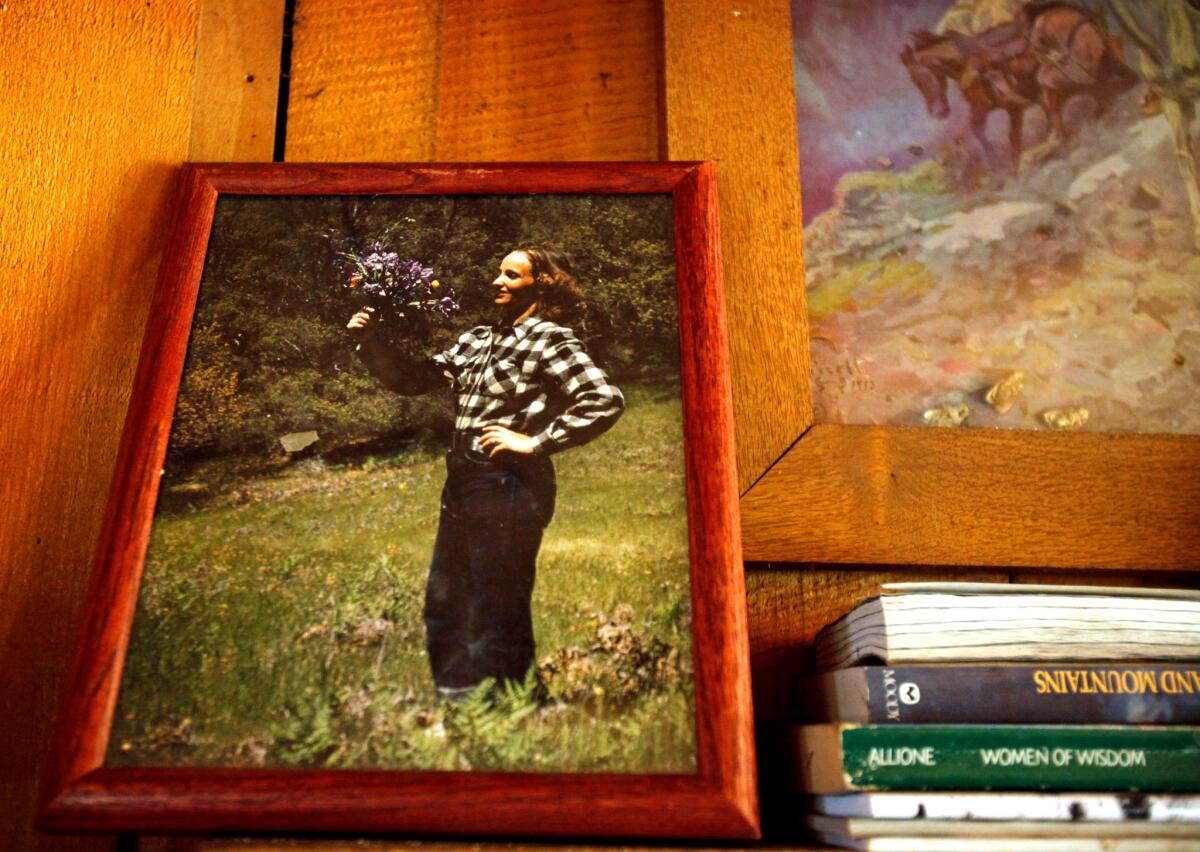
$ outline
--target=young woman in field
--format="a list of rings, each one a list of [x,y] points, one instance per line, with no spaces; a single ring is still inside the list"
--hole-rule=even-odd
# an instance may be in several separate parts
[[[371,373],[388,388],[405,395],[425,393],[449,382],[457,398],[455,429],[447,459],[447,478],[442,492],[440,520],[427,584],[424,614],[432,674],[439,693],[449,698],[465,694],[486,678],[523,680],[535,658],[530,604],[541,537],[554,512],[556,487],[551,454],[588,442],[612,426],[625,408],[622,394],[596,366],[570,327],[582,318],[584,301],[566,256],[544,247],[515,248],[503,260],[492,286],[499,315],[496,325],[471,328],[448,350],[419,360],[401,358],[383,343],[369,307],[353,315],[347,327],[361,342],[359,353]]]

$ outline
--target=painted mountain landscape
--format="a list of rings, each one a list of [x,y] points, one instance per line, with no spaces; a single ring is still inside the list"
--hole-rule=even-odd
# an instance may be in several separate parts
[[[814,368],[814,402],[820,422],[1200,434],[1200,187],[1197,183],[1195,102],[1200,92],[1200,12],[1190,0],[1079,0],[1069,3],[1004,0],[927,0],[793,0],[795,78],[805,231],[805,263]]]

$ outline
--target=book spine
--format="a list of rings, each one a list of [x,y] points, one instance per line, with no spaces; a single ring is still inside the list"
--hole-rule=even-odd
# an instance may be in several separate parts
[[[1018,664],[1001,666],[866,666],[867,692],[867,721],[874,723],[1059,723],[1200,725],[1200,665],[1028,665]]]
[[[1147,792],[1200,791],[1200,729],[1072,726],[867,725],[843,727],[840,732],[843,770],[848,789],[943,790],[1135,790]]]

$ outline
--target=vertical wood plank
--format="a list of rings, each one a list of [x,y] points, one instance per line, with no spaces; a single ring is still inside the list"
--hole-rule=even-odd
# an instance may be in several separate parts
[[[436,157],[442,160],[654,160],[659,156],[658,5],[650,0],[546,0],[536,3],[518,0],[444,0]]]
[[[794,134],[771,133],[772,128],[795,126],[788,0],[664,0],[667,154],[675,160],[709,159],[717,161],[734,381],[734,403],[738,435],[740,478],[744,491],[811,424],[810,369],[804,286],[798,159]]]
[[[204,0],[197,35],[192,119],[188,159],[194,162],[271,161],[273,153],[285,0]]]
[[[434,158],[436,125],[438,68],[442,49],[440,34],[441,3],[418,0],[297,0],[294,26],[285,159],[292,162],[427,161]]]
[[[5,220],[0,233],[0,380],[6,407],[0,422],[0,614],[0,671],[4,672],[0,711],[7,733],[0,741],[0,824],[12,849],[107,849],[112,838],[43,838],[33,832],[35,798],[74,636],[128,396],[140,335],[155,275],[177,164],[188,152],[197,12],[196,0],[156,0],[152,3],[107,4],[72,0],[0,4],[0,51],[5,57],[0,104],[0,204]]]
[[[296,16],[286,158],[290,161],[413,161],[657,159],[660,146],[658,5],[651,0],[596,0],[584,3],[555,0],[534,4],[510,0],[446,0],[440,3],[380,0],[299,1]]]

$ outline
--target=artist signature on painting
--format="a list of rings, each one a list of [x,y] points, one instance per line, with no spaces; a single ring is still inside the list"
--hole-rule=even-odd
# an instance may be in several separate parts
[[[816,362],[813,367],[813,378],[814,388],[819,392],[840,395],[847,392],[867,392],[875,389],[875,381],[865,372],[857,359],[851,357],[847,357],[838,362],[832,363]]]

